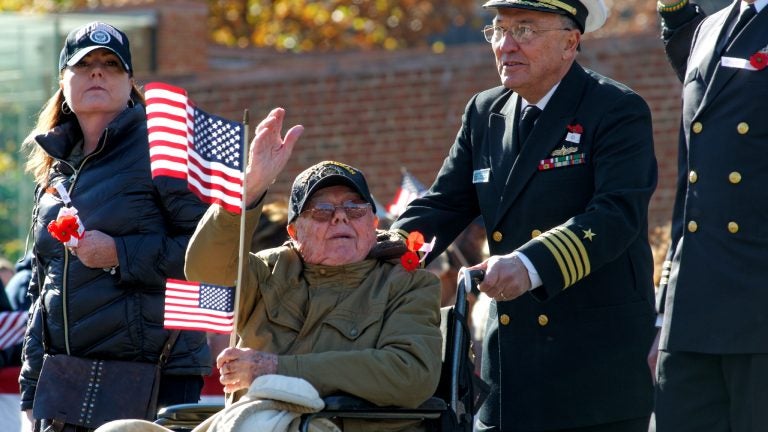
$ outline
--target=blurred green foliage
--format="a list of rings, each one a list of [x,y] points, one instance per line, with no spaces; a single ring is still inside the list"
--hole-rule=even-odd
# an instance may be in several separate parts
[[[23,173],[23,165],[26,157],[20,152],[20,145],[22,138],[18,133],[18,123],[23,120],[24,112],[13,105],[4,104],[0,113],[0,255],[12,260],[18,259],[24,252],[24,242],[30,223],[33,190],[32,179]]]

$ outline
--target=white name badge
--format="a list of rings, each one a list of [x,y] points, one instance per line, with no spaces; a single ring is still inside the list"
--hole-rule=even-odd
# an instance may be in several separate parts
[[[582,134],[571,132],[569,132],[566,137],[566,141],[568,141],[576,144],[580,143],[581,135]]]
[[[472,180],[473,184],[484,183],[485,183],[489,182],[490,176],[490,168],[486,168],[488,169],[475,170],[473,173],[473,178]]]
[[[727,57],[723,56],[725,57],[721,57],[721,65],[724,67],[734,68],[754,71],[758,70],[753,66],[751,65],[748,59],[737,58],[733,57]]]

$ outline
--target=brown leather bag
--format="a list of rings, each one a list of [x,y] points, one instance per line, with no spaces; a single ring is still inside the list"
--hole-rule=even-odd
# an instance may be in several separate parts
[[[44,360],[34,399],[33,414],[36,419],[48,419],[54,427],[66,425],[75,425],[93,429],[109,421],[119,419],[142,419],[149,420],[154,419],[160,375],[160,368],[158,364],[109,360],[90,359],[64,355],[47,355]]]
[[[33,414],[36,419],[44,419],[57,431],[64,431],[66,426],[79,426],[90,429],[94,429],[110,421],[120,419],[138,419],[151,420],[155,419],[161,371],[180,332],[176,329],[170,335],[157,364],[127,361],[91,359],[64,355],[45,355],[35,394],[33,409]]]

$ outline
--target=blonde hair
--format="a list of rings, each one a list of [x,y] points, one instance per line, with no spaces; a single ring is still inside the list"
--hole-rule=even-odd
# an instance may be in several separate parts
[[[38,117],[36,125],[23,141],[22,148],[30,152],[26,165],[26,172],[31,173],[36,183],[41,186],[47,186],[47,175],[53,163],[54,159],[38,145],[35,139],[38,135],[45,134],[57,126],[68,120],[73,114],[63,112],[62,105],[65,100],[63,95],[63,91],[59,88],[46,103],[43,107]],[[132,80],[131,100],[135,103],[145,104],[145,100],[140,88]]]

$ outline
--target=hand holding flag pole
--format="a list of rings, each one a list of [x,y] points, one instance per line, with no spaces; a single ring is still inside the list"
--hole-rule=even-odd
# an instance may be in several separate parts
[[[277,107],[256,127],[256,135],[248,147],[248,110],[244,111],[244,122],[240,124],[207,113],[196,107],[184,89],[161,83],[147,83],[145,93],[152,177],[167,176],[186,180],[189,188],[204,202],[218,204],[227,210],[241,215],[236,287],[227,287],[189,281],[167,279],[164,319],[164,328],[230,333],[230,347],[235,347],[237,341],[238,309],[249,249],[245,237],[245,209],[260,200],[285,166],[295,143],[304,130],[302,125],[293,126],[283,137],[281,133],[285,111]]]
[[[285,114],[285,110],[281,108],[275,108],[257,126],[255,135],[249,149],[247,144],[243,157],[242,166],[246,167],[242,187],[242,205],[241,210],[238,267],[238,274],[235,295],[235,303],[236,307],[234,319],[235,328],[230,337],[230,347],[236,347],[236,342],[239,315],[237,309],[249,250],[248,246],[250,242],[245,240],[245,208],[261,199],[269,186],[284,168],[292,152],[295,143],[303,131],[303,126],[297,125],[291,128],[286,134],[284,140],[281,134],[282,127]],[[244,142],[248,143],[248,111],[245,109],[243,125],[245,133]]]
[[[241,195],[243,198],[241,201],[239,238],[238,273],[235,288],[235,294],[233,324],[233,330],[230,334],[229,347],[235,347],[237,342],[237,332],[239,321],[239,305],[242,282],[244,277],[245,258],[248,252],[245,246],[245,207],[251,203],[246,204],[247,179],[244,175],[242,186]],[[248,137],[249,139],[249,121],[248,110],[245,108],[243,116],[243,129],[244,137],[243,142],[245,147],[242,156],[242,161],[241,166],[246,167],[248,162],[249,144]]]

